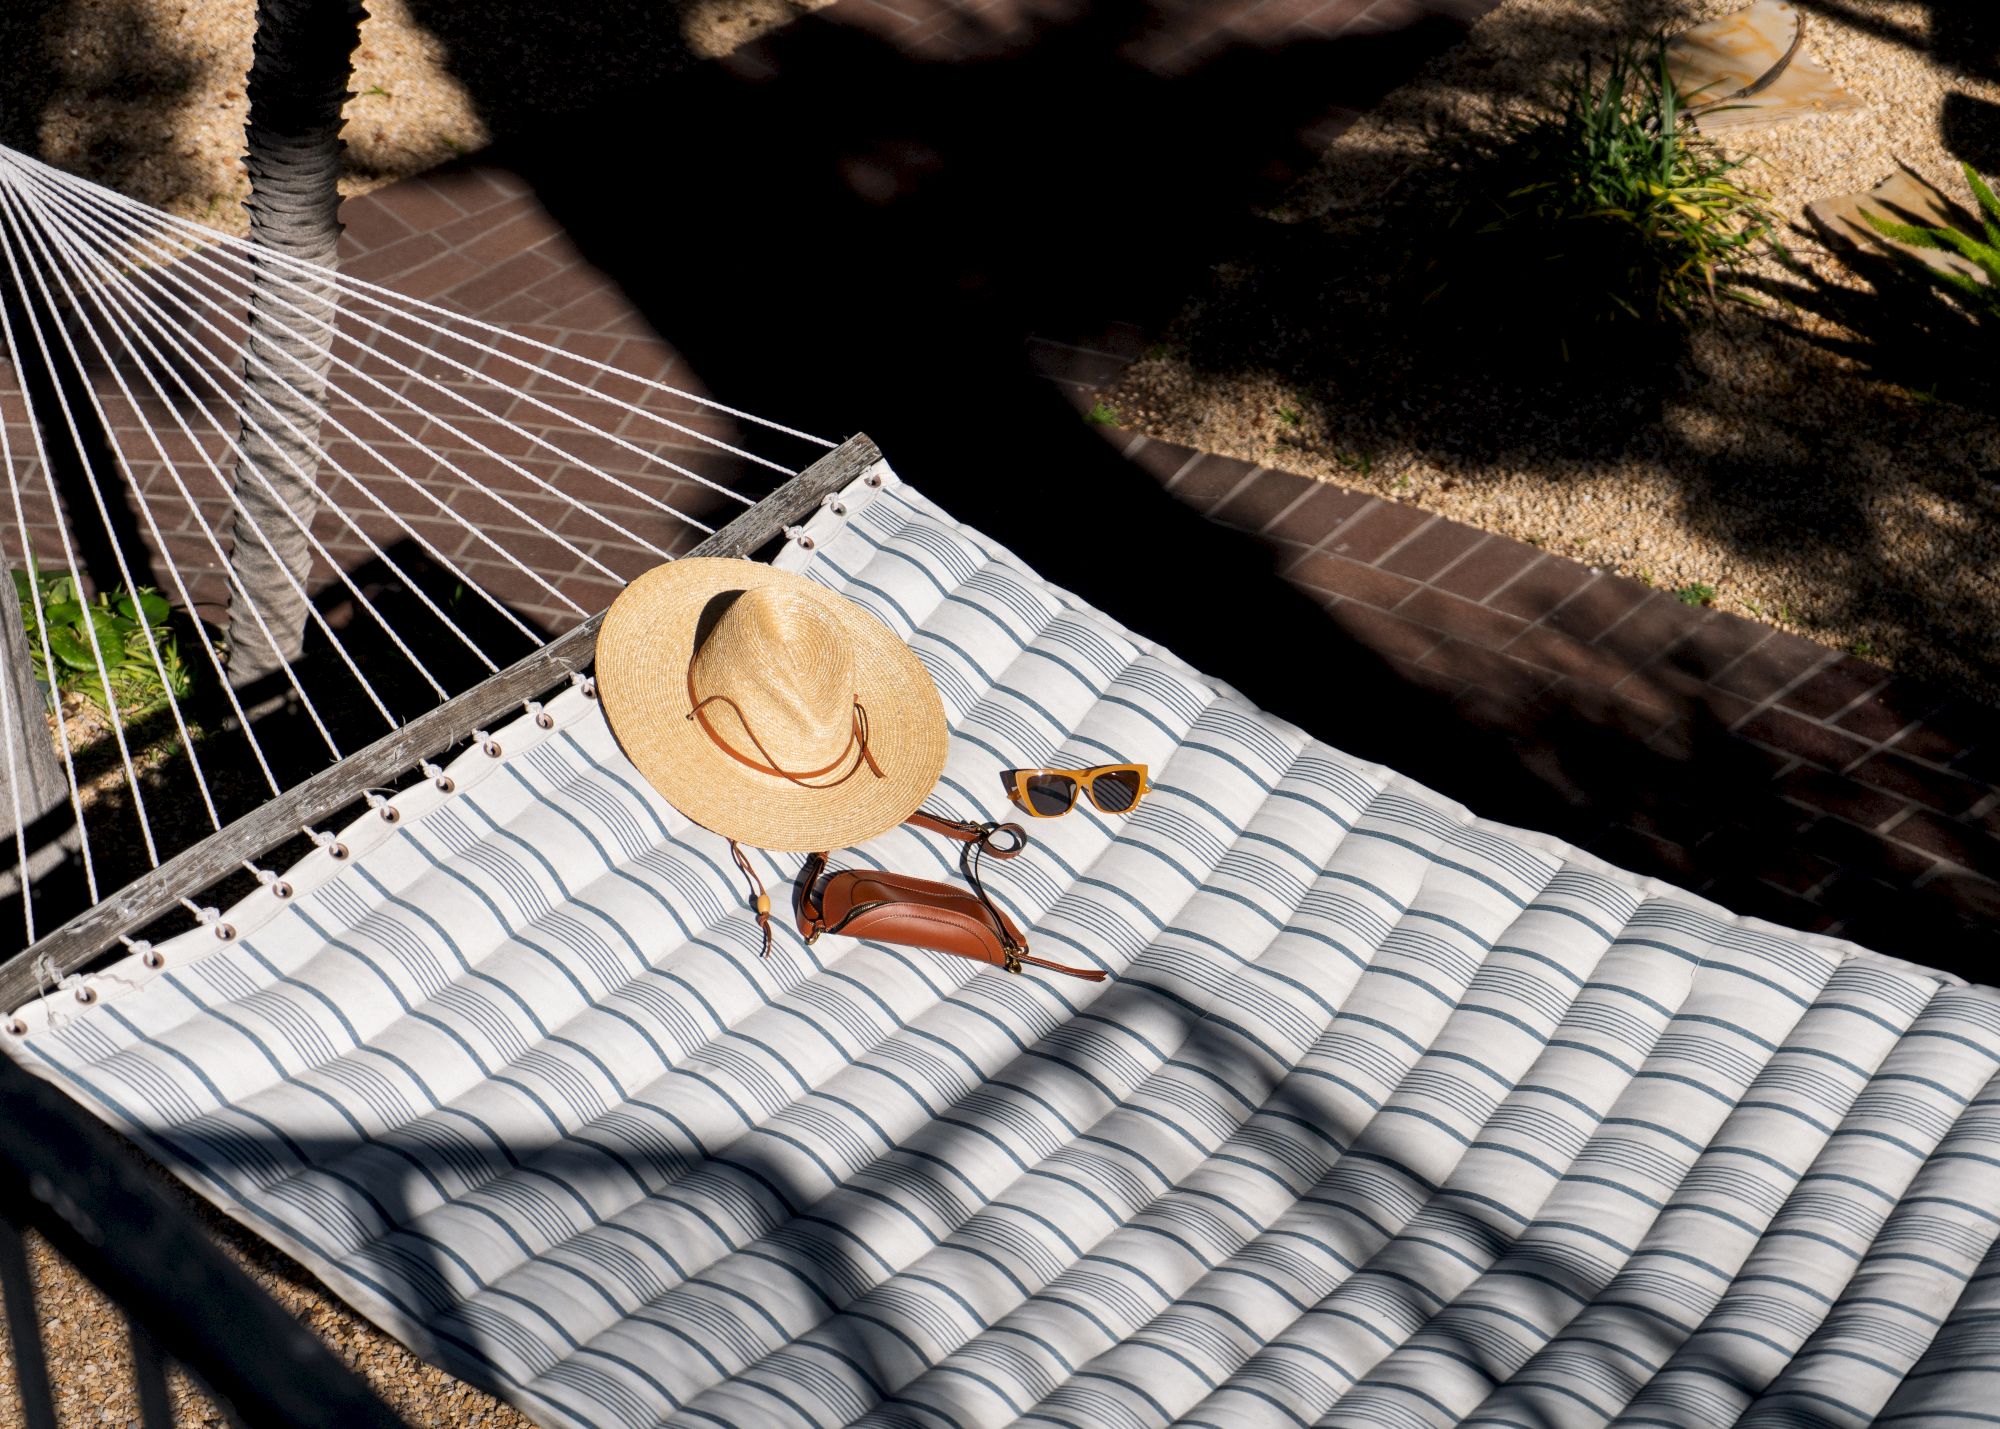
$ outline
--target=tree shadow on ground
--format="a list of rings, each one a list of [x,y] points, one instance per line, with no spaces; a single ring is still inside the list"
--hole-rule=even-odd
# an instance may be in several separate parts
[[[1534,361],[1511,326],[1431,322],[1411,254],[1433,242],[1456,195],[1430,159],[1427,135],[1464,120],[1463,101],[1499,102],[1528,93],[1543,75],[1626,36],[1567,25],[1545,32],[1532,14],[1495,15],[1509,50],[1549,57],[1547,67],[1480,94],[1481,68],[1455,63],[1398,92],[1398,121],[1336,146],[1288,205],[1252,223],[1244,243],[1205,279],[1170,335],[1174,372],[1231,390],[1247,378],[1290,394],[1316,452],[1367,470],[1405,462],[1464,486],[1531,471],[1554,487],[1590,492],[1609,462],[1642,473],[1679,496],[1673,517],[1734,565],[1811,570],[1816,607],[1768,610],[1793,629],[1836,633],[1894,651],[1899,668],[1987,700],[2000,699],[2000,651],[1986,634],[2000,627],[2000,593],[1980,579],[1993,526],[1992,413],[1927,401],[1950,355],[1932,341],[1940,326],[1897,335],[1904,308],[1846,309],[1858,337],[1844,349],[1793,320],[1809,299],[1834,317],[1822,295],[1764,289],[1787,306],[1714,303],[1687,335],[1636,333],[1630,345],[1569,362]],[[1526,305],[1566,276],[1523,265],[1490,274],[1492,288],[1517,290]],[[1877,345],[1885,366],[1870,374],[1855,359]],[[1127,385],[1137,400],[1148,391],[1142,370]]]
[[[2000,79],[2000,12],[1988,5],[1952,0],[1925,0],[1926,20],[1921,28],[1913,28],[1883,15],[1869,12],[1845,0],[1798,0],[1807,13],[1837,18],[1840,22],[1917,51],[1927,51],[1950,72],[1985,79]]]
[[[208,183],[185,153],[162,136],[179,102],[198,84],[210,61],[180,41],[161,21],[160,10],[139,0],[115,0],[87,7],[69,0],[11,0],[0,8],[0,54],[7,56],[8,73],[0,92],[0,145],[59,164],[99,183],[158,202],[200,191]]]
[[[1916,876],[1880,847],[1852,851],[1853,888],[1816,907],[1779,890],[1802,816],[1772,785],[1768,754],[1730,733],[1689,682],[1656,693],[1688,718],[1681,744],[1648,746],[1624,704],[1594,700],[1573,681],[1524,705],[1504,690],[1449,693],[1427,672],[1380,655],[1278,576],[1270,550],[1200,518],[1162,490],[1165,472],[1128,459],[1034,369],[1023,350],[1031,334],[1098,332],[1110,320],[1163,324],[1219,257],[1264,242],[1280,257],[1247,286],[1219,278],[1207,297],[1240,308],[1239,345],[1218,359],[1354,374],[1353,386],[1320,382],[1318,401],[1390,421],[1426,447],[1494,451],[1495,435],[1442,402],[1405,411],[1406,392],[1371,375],[1341,314],[1358,274],[1312,227],[1250,216],[1318,151],[1299,134],[1333,108],[1361,109],[1460,32],[1442,20],[1398,32],[1227,53],[1189,75],[1165,79],[1127,60],[1124,46],[1158,17],[1138,4],[1044,19],[1030,37],[992,37],[963,20],[962,59],[932,64],[822,14],[798,21],[746,51],[508,140],[495,157],[520,171],[590,259],[609,273],[718,399],[834,437],[863,429],[946,510],[1021,553],[1044,577],[1342,749],[1389,765],[1488,816],[1554,833],[1645,872],[1696,885],[1726,878],[1735,907],[1812,928],[1886,904],[1902,914],[1877,945],[1936,964],[1958,959],[1954,905],[1885,895]],[[1791,454],[1785,498],[1755,509],[1765,520],[1822,522],[1829,498],[1842,557],[1864,562],[1875,538],[1861,497],[1828,485],[1810,455]],[[1574,402],[1526,401],[1513,420],[1588,454],[1646,424],[1620,403],[1658,405],[1651,385],[1631,381],[1582,437]],[[1768,493],[1767,451],[1746,449],[1711,462],[1717,483]],[[1352,177],[1349,218],[1360,224],[1392,175],[1379,154]],[[1589,29],[1540,35],[1552,60],[1617,38]],[[1715,833],[1723,807],[1734,850],[1692,867],[1683,854]],[[607,136],[657,136],[639,147]]]
[[[1218,589],[1271,587],[1273,608],[1302,602],[1280,593],[1261,551],[1220,538],[1109,449],[1027,362],[1028,336],[1164,318],[1161,295],[1176,295],[1240,230],[1247,205],[1274,192],[1266,159],[1295,172],[1312,154],[1297,133],[1338,103],[1358,106],[1458,31],[1442,21],[1380,36],[1226,56],[1189,78],[1163,79],[1121,58],[1121,47],[1152,18],[1143,5],[1102,6],[953,63],[928,63],[836,20],[810,15],[736,56],[507,141],[502,150],[592,260],[610,273],[719,398],[831,436],[865,429],[953,513],[1034,556],[1046,573],[1154,634],[1209,628],[1216,637],[1183,652],[1241,684],[1272,687],[1279,662],[1265,661],[1262,681],[1219,620]],[[635,168],[632,146],[603,136],[659,136]],[[1206,569],[1194,580],[1167,555],[1198,552]],[[1294,679],[1291,709],[1310,707],[1314,680]]]

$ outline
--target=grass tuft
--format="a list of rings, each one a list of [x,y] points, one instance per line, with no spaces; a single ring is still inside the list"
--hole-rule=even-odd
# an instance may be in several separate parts
[[[71,577],[31,570],[12,572],[26,633],[31,663],[36,678],[62,695],[79,695],[108,716],[115,702],[120,721],[129,725],[167,706],[169,691],[175,700],[186,698],[193,686],[193,673],[181,656],[170,603],[152,587],[101,592],[94,601],[85,601]]]
[[[1460,330],[1529,335],[1571,361],[1607,341],[1644,329],[1681,330],[1701,306],[1719,296],[1745,296],[1718,284],[1718,274],[1748,256],[1774,227],[1759,195],[1734,179],[1738,165],[1691,127],[1667,70],[1664,43],[1625,46],[1602,65],[1589,63],[1557,79],[1539,99],[1488,131],[1443,135],[1432,143],[1447,186],[1445,219],[1420,262],[1423,305]]]

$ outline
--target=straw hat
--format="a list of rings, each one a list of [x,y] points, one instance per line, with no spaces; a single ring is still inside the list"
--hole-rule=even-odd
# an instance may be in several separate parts
[[[862,606],[795,574],[745,559],[686,558],[656,567],[636,579],[612,602],[597,639],[596,682],[607,718],[626,755],[660,794],[694,821],[726,837],[767,849],[807,852],[845,848],[892,828],[917,809],[943,772],[947,746],[946,717],[934,681],[906,643]]]

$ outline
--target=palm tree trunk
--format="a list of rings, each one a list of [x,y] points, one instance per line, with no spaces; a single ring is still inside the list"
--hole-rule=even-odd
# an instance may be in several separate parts
[[[308,605],[301,594],[311,570],[311,550],[299,526],[309,526],[319,504],[316,449],[330,362],[330,335],[310,319],[330,322],[335,309],[332,283],[272,285],[269,278],[291,276],[282,269],[258,266],[252,282],[244,375],[245,404],[261,431],[243,423],[235,484],[240,506],[234,521],[231,563],[244,594],[232,596],[228,627],[230,680],[242,687],[299,655]],[[340,231],[336,183],[342,147],[340,132],[363,8],[359,0],[258,0],[246,139],[251,239],[278,254],[332,268]],[[263,615],[268,637],[247,608],[245,597]]]

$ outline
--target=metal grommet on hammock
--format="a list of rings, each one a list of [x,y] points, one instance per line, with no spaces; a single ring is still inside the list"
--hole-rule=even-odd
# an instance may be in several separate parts
[[[813,537],[808,534],[803,526],[788,526],[783,528],[782,534],[786,540],[795,542],[801,549],[809,551],[815,549],[816,543]]]
[[[845,517],[848,513],[848,509],[838,493],[827,493],[822,499],[822,508],[831,512],[837,517]]]
[[[419,766],[422,772],[442,793],[449,794],[455,791],[455,782],[442,768],[433,762],[425,761]]]
[[[273,871],[261,867],[247,860],[243,860],[240,865],[257,878],[261,886],[268,888],[279,899],[290,899],[293,889],[289,883],[279,878]]]
[[[490,758],[498,759],[502,757],[503,749],[499,742],[488,732],[484,730],[475,730],[473,734],[481,751]]]
[[[151,970],[157,971],[164,967],[166,960],[163,954],[149,945],[140,955],[140,960],[145,967]]]
[[[880,488],[883,484],[883,478],[878,469],[869,473],[865,479],[865,484],[872,488]]]
[[[328,833],[303,827],[302,831],[319,847],[324,850],[336,861],[344,861],[350,856],[348,847]]]
[[[545,731],[553,729],[556,721],[540,701],[531,700],[524,703],[524,708],[539,728]]]
[[[596,682],[593,676],[586,675],[580,672],[572,672],[570,677],[573,684],[580,689],[586,699],[595,700],[597,696]]]
[[[96,990],[87,984],[80,984],[75,988],[74,995],[76,1001],[83,1005],[92,1005],[97,999]]]
[[[27,1035],[29,1029],[28,1024],[22,1018],[16,1017],[9,1020],[6,1024],[6,1031],[11,1035],[18,1037]]]
[[[395,824],[400,821],[400,811],[383,795],[371,791],[365,797],[368,804],[386,823]]]

